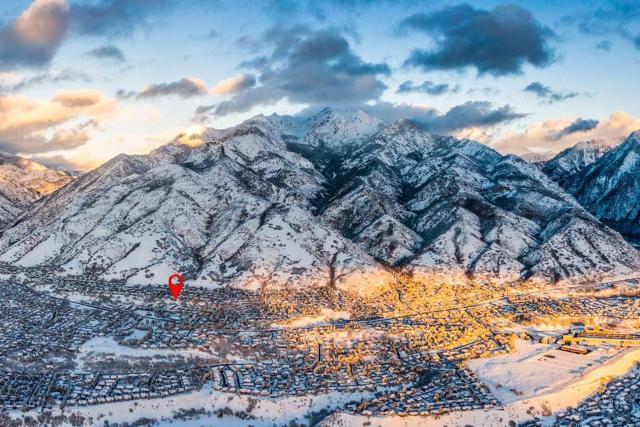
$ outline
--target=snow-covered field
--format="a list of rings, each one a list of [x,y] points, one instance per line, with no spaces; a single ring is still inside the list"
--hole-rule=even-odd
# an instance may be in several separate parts
[[[78,370],[84,370],[87,360],[96,357],[111,355],[124,358],[161,357],[175,357],[179,356],[186,357],[193,357],[198,356],[202,358],[213,358],[211,354],[193,349],[187,350],[153,349],[144,349],[125,346],[119,344],[110,337],[95,337],[82,345],[79,349],[76,356],[75,361]]]
[[[619,354],[621,350],[612,348],[595,350],[586,355],[579,355],[558,350],[556,344],[546,345],[518,340],[515,353],[488,359],[477,359],[469,362],[469,367],[474,370],[479,379],[488,385],[493,394],[504,404],[561,390],[568,384],[582,378],[588,372],[606,363]]]
[[[302,327],[319,326],[328,325],[331,321],[340,320],[349,320],[351,317],[350,313],[345,311],[338,311],[324,308],[326,309],[321,309],[321,314],[314,316],[304,316],[290,320],[286,323],[275,323],[271,325],[274,327],[295,328]]]

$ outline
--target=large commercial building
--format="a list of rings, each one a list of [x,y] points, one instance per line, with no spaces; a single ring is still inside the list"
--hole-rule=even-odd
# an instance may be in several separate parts
[[[562,340],[565,345],[576,345],[580,344],[585,345],[602,345],[604,344],[616,346],[640,346],[640,335],[634,334],[628,334],[600,331],[592,331],[586,330],[579,333],[564,335]]]

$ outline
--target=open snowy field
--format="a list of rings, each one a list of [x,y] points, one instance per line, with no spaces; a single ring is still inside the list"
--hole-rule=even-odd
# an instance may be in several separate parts
[[[476,359],[469,362],[469,366],[483,383],[487,384],[494,395],[505,404],[560,390],[570,383],[582,378],[586,373],[603,365],[620,353],[621,349],[605,348],[597,349],[585,355],[579,355],[558,350],[558,344],[545,345],[521,340],[517,340],[515,353],[488,359]]]

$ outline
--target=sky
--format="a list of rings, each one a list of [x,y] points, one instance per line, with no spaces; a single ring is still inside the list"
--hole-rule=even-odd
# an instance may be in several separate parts
[[[181,133],[196,134],[206,127],[229,128],[257,114],[307,114],[324,107],[357,108],[386,120],[411,119],[429,131],[475,139],[503,153],[555,153],[584,140],[599,139],[614,143],[640,127],[640,1],[474,1],[294,0],[3,0],[0,4],[0,152],[32,158],[47,165],[87,171],[121,153],[145,154]]]

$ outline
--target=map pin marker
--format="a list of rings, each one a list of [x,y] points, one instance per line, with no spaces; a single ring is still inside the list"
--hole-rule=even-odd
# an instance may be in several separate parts
[[[169,276],[168,281],[169,290],[174,299],[177,300],[183,288],[184,284],[184,280],[181,274],[175,273]]]

